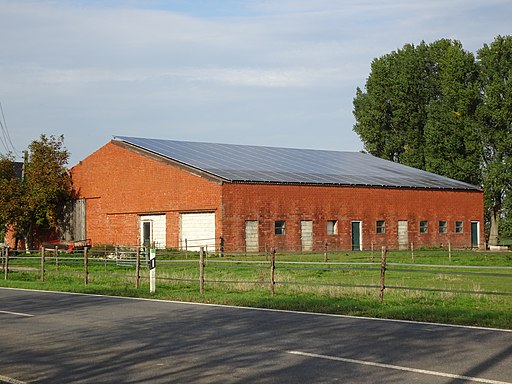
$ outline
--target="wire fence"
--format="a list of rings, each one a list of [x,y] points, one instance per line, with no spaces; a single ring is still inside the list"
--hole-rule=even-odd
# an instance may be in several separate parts
[[[451,236],[447,234],[433,240],[413,239],[399,243],[398,239],[386,238],[370,240],[353,244],[350,236],[332,238],[328,236],[303,241],[302,237],[291,243],[277,237],[268,242],[254,242],[246,241],[246,244],[239,245],[228,242],[222,237],[193,239],[179,238],[179,250],[198,252],[200,248],[221,254],[246,254],[270,252],[273,248],[279,248],[280,253],[286,253],[291,254],[316,252],[317,253],[335,253],[345,251],[369,251],[379,253],[382,247],[392,250],[408,251],[413,255],[427,249],[434,249],[443,250],[448,253],[459,251],[475,250],[485,248],[485,244],[475,244],[469,239],[461,239],[456,233]],[[489,246],[490,251],[503,252],[509,251],[509,246],[503,245],[501,246]]]
[[[131,246],[88,248],[70,253],[61,250],[40,248],[29,253],[1,248],[1,265],[4,280],[56,280],[70,283],[82,280],[84,284],[133,284],[137,289],[153,280],[158,289],[174,289],[180,284],[187,284],[203,293],[206,287],[214,291],[221,286],[229,286],[230,290],[268,289],[272,297],[277,290],[293,289],[322,291],[328,289],[340,290],[345,289],[375,292],[382,303],[385,292],[397,291],[424,292],[450,294],[487,295],[512,297],[512,257],[508,254],[452,252],[448,255],[443,251],[419,251],[411,257],[410,252],[389,252],[383,247],[378,255],[374,252],[357,252],[326,255],[321,253],[305,255],[278,254],[273,250],[243,258],[239,253],[221,255],[208,253],[204,247],[200,247],[199,252],[159,250],[154,251],[156,257],[151,263],[151,252],[147,247]],[[497,256],[502,258],[500,265],[492,265]],[[466,265],[471,257],[479,265]],[[308,260],[296,260],[302,257]]]
[[[237,245],[226,241],[224,237],[196,238],[180,238],[178,242],[178,249],[186,253],[191,252],[198,252],[202,246],[207,252],[222,254],[229,254],[248,255],[256,253],[269,253],[273,249],[278,248],[280,253],[295,254],[306,254],[311,252],[328,254],[349,251],[361,251],[379,253],[381,248],[385,247],[390,250],[409,251],[414,259],[415,253],[430,249],[442,250],[448,254],[459,251],[477,250],[485,248],[485,244],[474,244],[470,241],[462,239],[456,236],[452,237],[447,235],[433,241],[417,239],[400,243],[398,239],[384,238],[353,244],[349,236],[338,238],[323,237],[302,242],[302,238],[294,239],[299,242],[288,242],[283,239],[276,238],[269,242],[256,242],[252,244],[246,241],[245,245]],[[509,246],[503,245],[501,246],[488,246],[492,252],[509,252]],[[164,248],[163,243],[156,243],[157,248]]]

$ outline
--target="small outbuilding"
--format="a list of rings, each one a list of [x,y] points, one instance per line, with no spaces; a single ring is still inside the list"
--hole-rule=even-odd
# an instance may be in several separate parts
[[[19,179],[22,179],[23,175],[23,169],[24,165],[23,162],[14,162],[13,167],[14,165],[14,172],[15,176]]]
[[[255,252],[275,248],[279,251],[319,251],[326,247],[330,250],[362,250],[386,246],[391,249],[446,246],[470,248],[483,247],[483,191],[479,187],[358,152],[335,151],[192,142],[118,136],[72,168],[73,185],[79,197],[76,206],[82,218],[75,221],[74,233],[77,238],[88,238],[96,245],[119,245],[152,244],[158,247],[189,249],[205,246],[210,250],[233,252]]]

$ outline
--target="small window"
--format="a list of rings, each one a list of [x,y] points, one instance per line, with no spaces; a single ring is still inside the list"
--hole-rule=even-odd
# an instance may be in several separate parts
[[[338,221],[336,220],[328,220],[327,223],[327,235],[334,235],[338,234]]]
[[[455,224],[455,232],[458,233],[463,233],[463,222],[461,221],[456,221]]]
[[[376,233],[379,234],[384,234],[385,232],[385,221],[383,220],[377,220],[376,223]]]
[[[445,221],[439,221],[439,233],[447,233],[447,222]]]
[[[285,235],[285,230],[286,222],[282,220],[277,220],[279,221],[275,221],[275,235]]]
[[[423,234],[428,233],[428,221],[424,220],[425,221],[420,221],[420,233]]]

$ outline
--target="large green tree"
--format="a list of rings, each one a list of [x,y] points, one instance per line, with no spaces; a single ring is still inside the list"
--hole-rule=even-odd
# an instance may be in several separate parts
[[[366,150],[373,155],[423,169],[425,165],[423,152],[424,144],[423,129],[425,125],[427,115],[425,101],[430,99],[430,93],[428,72],[424,69],[428,67],[427,60],[428,47],[424,42],[416,47],[410,44],[406,45],[401,49],[374,60],[371,65],[371,73],[366,82],[366,93],[357,88],[354,104],[354,114],[357,120],[353,130],[358,133],[364,142]]]
[[[476,185],[481,185],[481,174],[479,166],[481,155],[481,148],[475,114],[480,98],[478,83],[478,75],[477,64],[473,55],[463,50],[462,45],[458,42],[446,40],[440,40],[430,45],[429,52],[430,79],[429,83],[432,90],[431,97],[426,103],[427,119],[423,128],[424,138],[425,170]]]
[[[63,215],[63,211],[72,194],[71,177],[66,167],[70,153],[65,149],[63,136],[58,137],[41,135],[39,139],[32,142],[26,155],[23,178],[0,177],[0,185],[12,185],[13,193],[10,194],[10,200],[6,207],[0,207],[0,218],[4,217],[2,224],[12,229],[17,237],[24,239],[26,248],[30,248],[39,237],[43,238],[58,232],[59,222]]]
[[[483,181],[485,193],[486,211],[490,223],[489,244],[497,244],[499,235],[499,223],[501,216],[507,221],[512,221],[512,217],[502,216],[510,210],[503,210],[512,204],[506,200],[512,198],[511,194],[512,186],[512,36],[498,36],[490,46],[486,44],[478,51],[480,82],[480,89],[482,97],[482,101],[478,107],[478,118],[480,123],[483,154],[481,167],[483,172]]]
[[[484,185],[486,208],[486,217],[489,224],[489,244],[498,244],[498,226],[500,219],[504,220],[504,229],[512,227],[511,207],[512,163],[510,155],[512,148],[512,85],[510,80],[512,71],[512,37],[498,36],[493,43],[480,49],[476,60],[472,53],[465,51],[459,41],[443,39],[430,44],[422,43],[417,46],[407,44],[401,49],[374,60],[364,90],[357,88],[354,100],[355,132],[359,134],[367,151],[371,154],[477,185]]]
[[[20,215],[21,203],[20,199],[21,193],[21,189],[20,180],[16,174],[15,169],[15,163],[12,155],[8,154],[9,155],[0,155],[0,241],[2,241],[8,229],[16,222],[16,218]]]
[[[359,134],[367,151],[373,155],[418,168],[438,173],[464,181],[474,183],[479,183],[478,159],[479,155],[478,137],[475,133],[473,124],[475,109],[478,103],[478,94],[476,62],[472,54],[463,50],[461,42],[443,39],[429,45],[423,42],[417,46],[408,43],[403,48],[372,61],[371,72],[365,84],[365,91],[357,88],[354,103],[354,113],[356,120],[354,131]]]

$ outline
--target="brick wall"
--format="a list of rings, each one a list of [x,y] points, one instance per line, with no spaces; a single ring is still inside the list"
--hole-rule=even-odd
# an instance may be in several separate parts
[[[265,245],[282,250],[301,250],[301,220],[313,220],[313,242],[315,250],[322,250],[326,241],[330,249],[352,249],[352,221],[361,221],[363,249],[385,245],[391,248],[398,248],[398,220],[407,221],[408,229],[407,243],[413,242],[415,247],[448,246],[449,241],[453,247],[471,247],[471,221],[478,221],[480,226],[480,242],[483,243],[483,193],[478,191],[449,191],[372,188],[274,185],[226,184],[223,188],[223,209],[225,217],[222,230],[226,243],[226,248],[233,247],[233,250],[244,251],[244,228],[246,220],[257,220],[259,224],[259,248],[264,249]],[[286,235],[274,235],[274,220],[286,220]],[[327,235],[327,220],[337,220],[337,235]],[[376,220],[385,220],[385,234],[376,234]],[[422,219],[429,222],[428,233],[419,234],[419,223]],[[447,221],[447,234],[439,233],[439,221]],[[455,221],[463,221],[463,233],[455,233]]]
[[[110,142],[72,168],[73,185],[79,196],[86,199],[86,225],[87,237],[93,240],[93,244],[116,244],[127,245],[140,244],[140,228],[139,221],[140,215],[155,214],[166,214],[167,247],[179,247],[179,212],[196,212],[205,211],[216,212],[220,204],[221,185],[183,171],[155,159],[138,154],[121,147],[114,142]],[[220,220],[220,215],[216,214],[216,221]],[[219,221],[215,227],[220,228]]]
[[[279,250],[294,251],[301,249],[301,220],[311,220],[313,225],[313,248],[320,251],[327,242],[329,249],[352,249],[352,221],[360,221],[363,249],[385,245],[391,248],[398,248],[398,221],[407,221],[407,244],[413,242],[415,247],[447,245],[449,241],[453,247],[469,247],[471,243],[471,221],[480,222],[480,244],[484,242],[483,229],[483,193],[479,191],[452,191],[373,188],[252,184],[222,184],[190,173],[152,157],[126,149],[115,142],[110,142],[88,157],[72,169],[74,186],[80,196],[86,199],[86,216],[87,237],[92,239],[93,244],[140,244],[140,215],[164,214],[166,218],[166,247],[179,247],[180,212],[215,212],[216,238],[223,237],[226,251],[243,251],[245,247],[245,220],[258,220],[258,236],[260,249],[275,247]],[[286,235],[274,235],[275,220],[286,221]],[[337,221],[337,234],[327,235],[327,220]],[[385,234],[376,234],[376,220],[385,221]],[[429,222],[428,233],[419,234],[419,224],[423,219]],[[447,234],[438,233],[440,220],[447,222]],[[455,221],[462,221],[463,233],[455,233]]]

